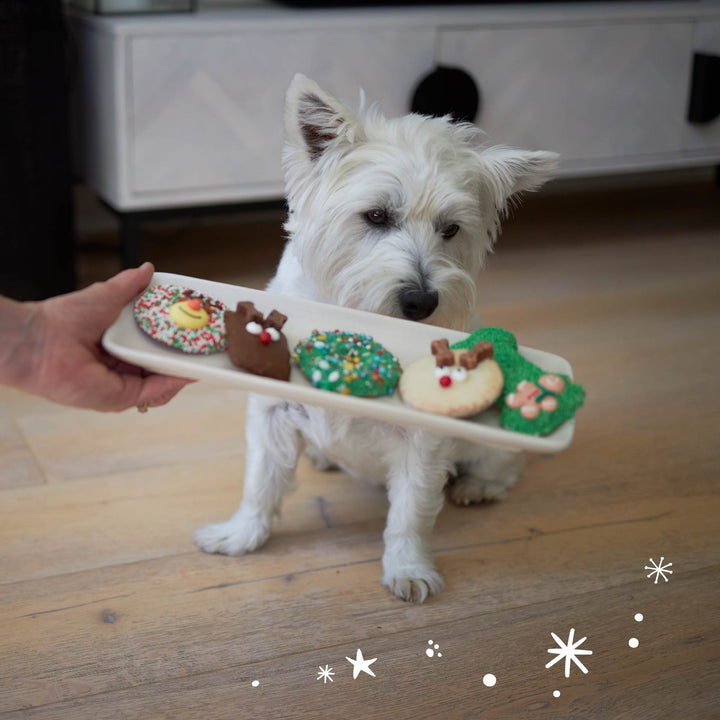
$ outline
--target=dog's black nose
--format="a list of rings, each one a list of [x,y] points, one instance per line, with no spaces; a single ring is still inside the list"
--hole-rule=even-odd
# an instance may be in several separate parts
[[[430,316],[438,306],[439,300],[439,296],[437,291],[428,291],[416,288],[410,287],[402,290],[399,295],[400,307],[404,317],[411,320],[422,320]]]

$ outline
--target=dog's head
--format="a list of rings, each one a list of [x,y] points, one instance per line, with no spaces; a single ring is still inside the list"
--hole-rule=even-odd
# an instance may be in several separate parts
[[[474,309],[477,285],[486,256],[499,233],[500,223],[514,195],[540,187],[557,163],[556,154],[483,146],[483,133],[471,124],[411,114],[398,119],[386,119],[372,108],[355,113],[308,79],[298,74],[289,88],[286,101],[286,144],[284,154],[287,198],[290,212],[285,227],[306,277],[324,300],[344,306],[451,327],[463,327]]]

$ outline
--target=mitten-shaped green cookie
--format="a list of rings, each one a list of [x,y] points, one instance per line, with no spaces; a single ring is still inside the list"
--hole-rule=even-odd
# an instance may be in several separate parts
[[[585,390],[565,375],[546,372],[520,355],[515,336],[507,330],[492,327],[478,329],[464,340],[452,345],[452,349],[468,349],[480,341],[492,342],[494,347],[494,358],[502,369],[505,380],[503,390],[498,402],[501,407],[501,426],[507,429],[531,435],[547,435],[573,416],[577,409],[584,404]]]

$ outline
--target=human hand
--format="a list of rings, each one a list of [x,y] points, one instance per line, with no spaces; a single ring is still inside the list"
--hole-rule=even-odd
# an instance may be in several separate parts
[[[104,332],[116,319],[125,305],[146,288],[153,274],[153,265],[146,263],[139,268],[124,271],[105,282],[97,283],[82,290],[35,303],[20,304],[25,315],[20,341],[14,351],[0,361],[14,366],[9,384],[61,404],[101,411],[119,411],[135,406],[160,406],[172,399],[190,380],[155,374],[148,374],[140,368],[114,358],[102,348],[101,339]],[[0,381],[9,376],[6,371],[0,377]]]

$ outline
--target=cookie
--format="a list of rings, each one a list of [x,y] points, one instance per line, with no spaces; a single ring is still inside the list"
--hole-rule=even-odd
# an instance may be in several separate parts
[[[405,369],[400,380],[399,391],[404,402],[418,410],[453,417],[465,417],[477,414],[491,406],[499,396],[503,388],[504,380],[500,367],[493,357],[493,346],[489,343],[480,343],[467,350],[453,350],[449,348],[447,339],[432,342],[431,349],[433,354],[420,358]]]
[[[248,372],[262,376],[287,381],[290,376],[290,355],[287,339],[281,330],[287,320],[286,316],[273,309],[266,317],[257,310],[252,302],[238,302],[235,311],[226,310],[224,315],[227,337],[227,349],[230,360],[236,366]]]
[[[402,371],[398,359],[368,335],[337,330],[326,332],[314,330],[310,336],[300,341],[294,349],[293,358],[310,380],[314,387],[339,393],[367,397],[381,396],[392,394]]]
[[[148,288],[136,301],[134,307],[134,318],[139,327],[153,339],[170,347],[192,354],[211,354],[225,350],[225,327],[223,314],[227,307],[221,302],[213,299],[191,289],[170,285],[156,285]]]
[[[453,345],[453,349],[468,348],[481,341],[489,341],[493,343],[496,359],[504,373],[505,381],[500,399],[501,412],[500,423],[503,428],[531,435],[547,435],[573,416],[584,403],[585,397],[584,388],[565,375],[546,372],[520,355],[515,336],[501,328],[483,328],[471,334],[468,338]]]

